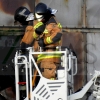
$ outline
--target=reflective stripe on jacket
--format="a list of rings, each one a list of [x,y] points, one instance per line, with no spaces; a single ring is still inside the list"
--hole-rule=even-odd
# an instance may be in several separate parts
[[[44,38],[44,42],[46,45],[46,47],[52,47],[61,46],[61,42],[62,32],[62,27],[60,23],[57,23],[54,17],[50,18],[50,19],[48,22],[48,24],[47,24],[45,29],[43,33],[43,36],[42,37]],[[38,57],[37,61],[46,61],[49,60],[47,61],[59,62],[61,57],[61,54],[42,54],[38,55]],[[44,52],[49,52],[49,49],[46,51]],[[52,20],[54,20],[54,23],[53,21],[49,21]],[[52,51],[54,51],[53,49]],[[51,49],[50,50],[51,52]]]

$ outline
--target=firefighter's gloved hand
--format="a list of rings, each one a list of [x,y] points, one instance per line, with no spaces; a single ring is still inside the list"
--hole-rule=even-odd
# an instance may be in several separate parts
[[[20,47],[21,55],[24,55],[28,53],[28,52],[26,48],[30,47],[29,46],[29,45],[23,42],[20,44]]]
[[[42,22],[38,22],[40,23],[37,23],[34,27],[36,34],[40,35],[44,32],[45,28],[45,26]]]
[[[20,53],[21,55],[25,55],[26,54],[26,50],[24,49],[20,49]]]
[[[43,25],[39,26],[39,27],[35,29],[35,32],[39,35],[40,35],[44,32],[45,26],[46,25]]]
[[[38,41],[39,46],[41,47],[45,47],[44,39],[42,38],[41,37]]]

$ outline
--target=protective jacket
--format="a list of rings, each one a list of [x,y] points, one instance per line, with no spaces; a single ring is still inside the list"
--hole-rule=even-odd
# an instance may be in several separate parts
[[[31,46],[34,46],[34,50],[37,51],[38,51],[38,47],[39,49],[38,45],[39,47],[38,42],[37,40],[36,42],[34,36],[33,38],[34,27],[32,25],[28,25],[25,30],[25,33],[20,43],[21,45],[24,44],[29,46],[33,45]],[[39,22],[35,21],[34,21],[34,26]],[[32,45],[32,43],[33,43],[33,44]]]
[[[27,26],[25,30],[25,33],[21,41],[21,44],[23,42],[27,44],[31,44],[31,43],[33,40],[33,26]]]
[[[34,30],[33,36],[35,39],[39,39],[40,38],[41,39],[42,38],[44,43],[44,47],[45,47],[47,48],[43,50],[47,52],[52,51],[56,51],[56,49],[52,49],[58,46],[61,46],[61,42],[62,32],[62,28],[61,24],[57,22],[54,16],[52,16],[45,24],[45,30],[44,30],[42,35],[38,35]],[[62,54],[55,54],[57,53],[53,54],[48,54],[50,53],[46,54],[42,54],[38,55],[37,63],[38,62],[45,61],[49,61],[59,63],[61,55]],[[41,21],[40,23],[42,23]]]

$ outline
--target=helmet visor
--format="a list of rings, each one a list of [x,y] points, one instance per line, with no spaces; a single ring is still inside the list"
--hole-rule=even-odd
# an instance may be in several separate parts
[[[34,16],[33,13],[30,13],[26,19],[26,21],[29,21],[34,20]]]
[[[43,15],[42,15],[35,13],[35,16],[38,21],[41,21],[43,19]]]

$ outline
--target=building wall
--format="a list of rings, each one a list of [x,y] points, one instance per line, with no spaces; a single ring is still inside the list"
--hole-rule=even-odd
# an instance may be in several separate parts
[[[88,74],[87,72],[88,76],[88,79],[89,81],[92,76],[90,76],[90,73],[92,73],[93,75],[94,71],[94,70],[98,70],[99,72],[100,68],[99,66],[100,64],[100,57],[99,53],[100,49],[100,33],[88,33],[87,36],[87,45],[88,43],[87,48],[88,52],[87,53],[87,66]],[[98,0],[87,0],[86,5],[87,3],[87,13],[86,11],[87,17],[87,27],[94,28],[94,29],[96,28],[100,28],[100,5],[99,7],[100,3]]]

